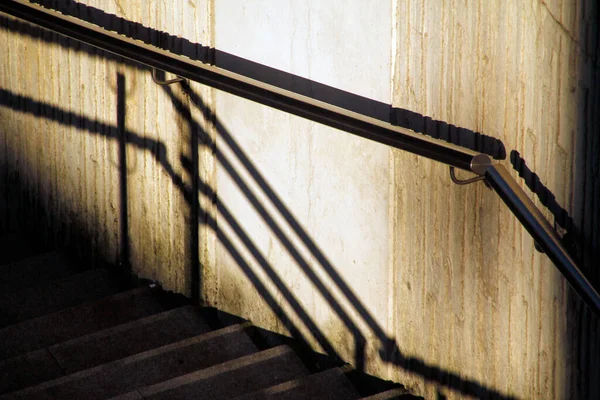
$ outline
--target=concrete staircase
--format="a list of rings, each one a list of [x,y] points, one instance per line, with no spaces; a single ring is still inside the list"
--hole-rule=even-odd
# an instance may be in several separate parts
[[[40,250],[15,235],[0,238],[0,399],[245,399],[359,399],[381,400],[414,398],[402,388],[391,385],[366,385],[364,380],[353,378],[357,373],[346,366],[319,369],[302,361],[292,345],[266,346],[256,336],[251,325],[246,322],[225,326],[210,316],[215,313],[191,305],[185,298],[164,292],[155,285],[126,285],[122,276],[107,269],[87,269],[77,265],[60,252]]]

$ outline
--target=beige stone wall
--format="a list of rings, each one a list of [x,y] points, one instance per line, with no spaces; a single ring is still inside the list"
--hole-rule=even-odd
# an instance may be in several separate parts
[[[533,241],[494,193],[479,185],[458,188],[449,182],[447,167],[395,151],[396,219],[395,276],[399,276],[395,301],[396,337],[408,354],[418,355],[428,363],[487,384],[504,392],[527,398],[576,398],[577,389],[571,379],[575,371],[571,332],[573,321],[568,306],[572,293],[547,258],[534,250]],[[592,65],[595,48],[587,48],[581,33],[591,30],[594,7],[591,3],[561,2],[547,5],[537,1],[445,2],[438,7],[416,1],[398,2],[396,13],[396,43],[393,104],[462,127],[501,139],[508,150],[517,150],[556,197],[556,201],[573,214],[582,217],[574,201],[580,194],[577,176],[585,173],[577,164],[577,143],[586,135],[598,135],[593,127],[581,125],[583,96],[590,88],[590,79],[580,74],[591,67],[598,79],[598,64]],[[416,164],[419,173],[408,173]],[[426,391],[432,393],[434,389],[425,384]],[[464,364],[466,359],[480,362]]]
[[[4,60],[0,74],[5,97],[2,113],[2,158],[5,183],[20,183],[16,194],[5,188],[10,203],[2,215],[9,217],[20,207],[29,213],[29,224],[52,228],[48,240],[74,248],[80,254],[109,262],[130,263],[134,272],[163,283],[166,288],[190,294],[190,270],[192,262],[192,232],[198,225],[191,217],[192,207],[188,198],[192,185],[191,173],[184,165],[184,160],[191,159],[192,130],[187,113],[202,122],[201,114],[190,107],[190,100],[179,86],[161,87],[153,82],[150,69],[51,34],[40,35],[40,31],[3,15],[2,39]],[[163,2],[144,2],[143,6],[129,2],[99,2],[86,2],[90,6],[180,36],[184,34],[192,42],[205,44],[208,33],[203,27],[208,26],[206,9],[190,6],[187,2],[173,2],[168,8]],[[118,116],[122,106],[125,122],[121,127]],[[23,226],[13,221],[4,231]],[[122,76],[123,92],[119,93],[118,75]],[[191,83],[199,94],[207,91]],[[186,18],[174,17],[185,9]],[[122,142],[126,150],[123,156],[120,147]],[[75,8],[64,12],[78,12]]]
[[[597,325],[546,257],[535,251],[533,241],[494,193],[480,184],[463,187],[451,184],[447,167],[198,85],[159,87],[145,68],[15,23],[1,14],[0,42],[5,50],[0,68],[0,191],[0,229],[6,233],[20,225],[47,229],[46,240],[70,247],[89,259],[129,264],[135,273],[188,295],[199,295],[202,303],[247,318],[261,327],[296,336],[375,375],[399,381],[427,397],[597,398],[598,347],[593,338]],[[194,49],[202,60],[384,119],[410,112],[501,140],[508,152],[516,149],[573,218],[590,250],[598,249],[598,136],[594,128],[598,121],[598,10],[595,2],[438,1],[346,2],[342,5],[329,1],[96,1],[85,2],[91,9],[62,6],[74,2],[54,1],[62,10],[184,53]],[[154,29],[148,32],[108,14]],[[17,221],[18,210],[28,213],[26,220]],[[155,31],[166,31],[173,37],[162,39]],[[118,128],[124,112],[125,135]],[[126,90],[119,95],[119,74]]]

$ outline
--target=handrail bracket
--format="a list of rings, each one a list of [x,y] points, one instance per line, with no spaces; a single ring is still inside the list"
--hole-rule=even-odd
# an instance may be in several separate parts
[[[451,181],[458,185],[466,185],[480,181],[485,180],[485,176],[478,176],[473,178],[467,179],[461,180],[463,179],[458,179],[455,173],[455,169],[452,165],[449,168]]]
[[[155,83],[162,86],[176,83],[181,82],[185,80],[184,78],[178,76],[175,78],[167,80],[162,80],[157,77],[157,73],[158,69],[153,67],[152,68],[152,78]]]

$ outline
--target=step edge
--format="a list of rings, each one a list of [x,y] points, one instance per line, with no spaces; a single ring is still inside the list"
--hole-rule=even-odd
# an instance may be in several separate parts
[[[382,392],[367,396],[361,400],[387,400],[394,399],[397,397],[407,397],[414,396],[414,398],[418,398],[413,395],[407,390],[403,388],[396,388],[388,390]]]
[[[244,331],[237,324],[223,329],[202,334],[196,336],[139,353],[77,372],[55,379],[41,383],[37,385],[22,389],[14,393],[20,395],[24,395],[42,390],[71,381],[85,378],[100,373],[104,370],[116,367],[121,367],[132,363],[163,354],[176,349],[210,340],[223,335],[233,334]]]
[[[266,388],[253,392],[234,397],[232,400],[242,399],[247,396],[257,393],[263,393],[271,395],[276,395],[280,393],[284,393],[289,390],[293,390],[296,388],[308,385],[312,379],[323,379],[323,377],[331,379],[339,379],[343,381],[353,393],[355,399],[360,399],[361,396],[348,378],[342,368],[336,367],[305,376],[288,381]]]
[[[226,372],[242,368],[253,364],[259,362],[265,361],[279,357],[291,356],[297,358],[295,352],[287,345],[281,345],[276,347],[251,354],[205,368],[164,381],[156,384],[138,388],[137,391],[145,398],[153,395],[171,390],[181,386],[185,386],[190,384],[190,379],[195,381],[210,378]],[[298,357],[297,361],[301,368],[304,374],[308,372]]]
[[[80,307],[90,307],[96,304],[109,301],[115,301],[127,298],[128,297],[135,297],[139,295],[141,297],[146,293],[151,294],[153,289],[144,287],[140,288],[136,288],[116,293],[111,295],[87,302],[72,306],[47,314],[43,315],[0,328],[0,336],[4,330],[15,329],[18,325],[30,323],[38,319],[49,318],[57,314],[69,312]]]
[[[197,317],[201,323],[207,326],[208,325],[199,314],[194,312],[195,306],[188,305],[164,311],[154,314],[101,330],[79,337],[68,340],[48,346],[49,351],[53,352],[61,347],[72,345],[88,340],[107,336],[108,335],[122,333],[134,327],[147,325],[179,315],[187,317]]]

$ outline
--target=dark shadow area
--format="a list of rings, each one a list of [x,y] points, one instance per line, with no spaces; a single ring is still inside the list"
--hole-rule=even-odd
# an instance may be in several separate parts
[[[126,147],[127,143],[126,118],[126,82],[125,77],[121,72],[117,76],[117,126],[119,146],[118,145],[119,183],[119,213],[120,247],[119,264],[127,273],[131,273],[131,268],[129,254],[130,250],[128,220],[128,211],[127,202],[128,196],[127,173],[127,162]]]
[[[574,166],[575,174],[571,201],[572,205],[571,213],[576,231],[582,268],[590,282],[598,289],[600,285],[600,84],[600,9],[597,2],[581,3],[583,13],[577,23],[578,32],[574,32],[578,38],[577,49],[577,79],[572,90],[577,95],[576,102],[577,120],[572,132],[575,136],[574,142]],[[586,371],[588,375],[579,373],[571,374],[568,384],[573,388],[573,397],[596,399],[600,398],[600,348],[598,338],[600,327],[599,318],[592,313],[570,287],[567,293],[569,335],[565,348],[565,354],[571,361],[577,371]]]
[[[306,243],[311,245],[311,250],[319,252],[315,255],[329,266],[328,272],[342,290],[354,300],[352,303],[360,312],[382,344],[380,355],[385,361],[394,363],[404,369],[420,375],[425,378],[466,394],[486,398],[511,398],[477,382],[469,380],[435,366],[429,365],[417,358],[404,356],[393,339],[388,337],[351,290],[335,272],[324,256],[309,238],[306,232],[301,231]],[[340,359],[332,345],[312,320],[299,301],[288,289],[273,267],[266,259],[237,221],[225,204],[219,199],[211,188],[198,178],[198,191],[215,200],[219,214],[226,221],[279,290],[302,322],[311,332],[326,352],[337,359]],[[15,111],[24,112],[63,124],[85,129],[88,133],[102,135],[119,141],[122,136],[117,126],[113,126],[81,116],[69,111],[0,89],[0,106],[7,107]],[[349,316],[344,312],[328,290],[271,217],[245,184],[237,172],[223,155],[216,154],[219,161],[257,209],[263,212],[262,216],[283,242],[307,275],[328,301],[336,313],[347,323],[347,327],[355,336],[355,345],[358,350],[355,361],[364,362],[364,338]],[[293,336],[308,348],[308,342],[299,329],[285,312],[277,300],[262,283],[228,235],[218,227],[215,220],[199,208],[200,221],[209,225],[217,234],[218,239],[227,250],[267,304]],[[151,153],[171,178],[176,187],[182,192],[187,202],[191,201],[192,195],[190,188],[185,185],[183,178],[176,173],[166,157],[166,147],[163,143],[146,138],[139,134],[131,131],[126,131],[127,144]],[[277,199],[276,195],[252,165],[243,163],[252,170],[254,178],[261,181],[261,187],[266,191],[270,198]],[[205,145],[209,144],[209,138],[196,121],[190,120],[190,124],[195,125],[200,137],[199,143]],[[217,121],[218,132],[232,140],[231,135]],[[164,90],[173,97],[176,107],[180,109],[181,105],[167,86]],[[195,95],[195,100],[204,107],[199,96]],[[284,208],[289,218],[293,218],[290,212]],[[298,228],[300,222],[292,220]],[[194,93],[188,88],[188,93]],[[237,146],[234,141],[230,144]]]
[[[193,198],[190,188],[185,183],[182,177],[176,173],[173,167],[168,161],[165,145],[161,142],[147,138],[140,134],[130,131],[126,131],[121,135],[118,127],[103,123],[48,104],[36,101],[28,97],[13,94],[6,90],[0,88],[0,106],[9,108],[15,111],[27,113],[68,126],[74,126],[91,134],[102,136],[119,141],[124,135],[127,139],[127,144],[139,149],[150,152],[168,175],[188,203]],[[278,289],[286,289],[282,281],[236,221],[227,207],[218,200],[213,190],[202,181],[198,180],[199,192],[215,199],[219,210],[236,231],[258,260],[262,261],[261,265],[269,267],[270,277],[279,284]],[[198,207],[200,212],[199,219],[217,231],[220,240],[230,252],[260,292],[267,294],[268,290],[264,287],[228,236],[217,228],[216,221]],[[309,318],[300,303],[290,294],[290,298],[286,298],[292,305],[296,305],[296,312]],[[273,311],[280,317],[284,315],[275,298],[266,297],[267,302],[273,307]],[[324,337],[321,345],[333,352],[333,348]],[[295,327],[285,325],[301,338],[302,336]],[[308,322],[310,327],[316,329],[316,324]],[[167,86],[166,91],[172,94]],[[207,135],[201,137],[207,140]],[[188,167],[193,166],[189,162]]]
[[[218,149],[210,137],[192,117],[189,106],[178,99],[170,87],[163,88],[182,117],[187,121],[191,135],[192,154],[179,154],[180,158],[193,178],[192,185],[186,185],[183,177],[177,174],[166,156],[166,146],[160,141],[149,139],[138,133],[119,129],[119,122],[113,126],[31,98],[0,89],[0,106],[85,130],[91,134],[104,136],[133,146],[138,149],[150,152],[170,178],[177,189],[181,192],[200,222],[209,226],[216,232],[218,239],[284,326],[299,340],[308,346],[308,341],[283,308],[254,272],[232,240],[201,207],[197,195],[201,193],[214,200],[220,219],[228,225],[263,270],[305,327],[309,330],[323,349],[329,354],[339,359],[334,347],[320,330],[276,271],[211,187],[198,176],[197,146],[203,145],[214,149],[217,161],[236,184],[298,265],[325,299],[353,336],[355,350],[354,363],[359,370],[364,366],[365,339],[352,319],[344,310],[282,228],[259,200],[224,153]],[[183,90],[189,97],[191,104],[198,108],[207,121],[212,121],[219,136],[297,235],[315,259],[351,304],[381,344],[380,357],[385,361],[444,386],[470,396],[507,399],[511,397],[485,385],[427,363],[420,359],[404,355],[393,338],[389,338],[354,292],[344,281],[318,246],[310,237],[235,140],[233,136],[198,94],[184,83]],[[204,54],[191,44],[174,44],[176,38],[167,34],[161,35],[150,29],[71,1],[48,1],[64,12],[79,13],[82,20],[98,12],[103,13],[105,27],[117,27],[132,36],[143,34],[149,37],[155,35],[162,48],[173,51],[187,49],[198,54]],[[0,25],[14,31],[63,46],[103,57],[106,53],[30,26],[1,17]],[[331,88],[332,99],[358,107],[354,111],[364,112],[359,108],[371,109],[372,116],[379,113],[376,102],[351,94],[344,100],[347,93]],[[423,116],[422,129],[442,135],[459,135],[460,131],[446,124],[447,131],[435,126],[439,121],[427,121]],[[310,92],[316,83],[280,71],[282,83],[288,79]],[[419,114],[414,113],[403,119],[396,117],[405,123],[419,127]],[[131,65],[135,64],[107,54],[111,59]],[[198,249],[198,236],[189,240],[191,245]],[[261,66],[260,72],[270,76],[268,67]],[[387,118],[392,114],[389,105],[385,105]],[[485,141],[481,138],[473,141],[483,147]],[[197,269],[191,276],[201,277]],[[246,65],[245,60],[239,59],[238,63]],[[60,4],[70,5],[65,10]]]
[[[186,217],[187,231],[189,238],[186,244],[186,253],[190,255],[190,267],[186,278],[189,282],[189,287],[192,299],[196,304],[200,304],[202,296],[201,289],[201,278],[199,242],[199,235],[198,231],[199,227],[200,212],[199,199],[199,178],[198,174],[199,166],[199,156],[198,151],[199,141],[205,131],[199,131],[199,126],[187,123],[187,135],[186,140],[189,144],[189,154],[180,154],[187,161],[186,170],[188,172],[190,184],[187,189],[183,179],[180,179],[178,186],[185,195],[184,197],[189,210],[189,215]],[[192,117],[187,91],[184,86],[179,86],[178,92],[183,94],[184,99],[179,101],[177,111],[182,117],[185,122],[189,121]],[[161,82],[165,82],[165,76],[164,71],[156,71],[156,78]],[[162,155],[161,163],[173,170],[166,158],[166,153]],[[172,97],[177,98],[176,94],[166,85],[162,85],[165,91],[167,91]]]
[[[189,159],[190,161],[188,170],[191,180],[191,186],[190,201],[189,230],[190,234],[189,245],[190,246],[189,253],[191,255],[190,266],[191,297],[195,304],[200,304],[202,299],[201,286],[202,273],[200,268],[199,231],[199,224],[201,216],[199,197],[200,188],[199,183],[200,181],[198,173],[199,169],[199,155],[198,150],[200,143],[199,142],[202,132],[198,130],[198,125],[189,124],[189,134],[190,150]],[[191,110],[188,104],[182,111],[182,115],[187,120],[191,120]]]
[[[506,159],[505,147],[501,140],[490,136],[428,117],[410,110],[394,107],[388,104],[329,86],[318,82],[239,57],[235,55],[181,38],[125,19],[96,8],[87,6],[73,0],[32,0],[32,2],[94,24],[106,29],[189,58],[198,61],[211,64],[229,71],[287,90],[383,121],[489,155],[496,159]]]
[[[216,159],[235,183],[272,231],[282,243],[290,255],[329,303],[353,336],[356,350],[355,359],[357,369],[362,370],[364,365],[364,352],[365,340],[358,328],[329,291],[326,286],[309,265],[308,261],[300,253],[283,229],[256,196],[233,166],[233,164],[208,136],[203,131],[203,143],[214,149]],[[203,101],[188,85],[184,84],[184,91],[190,97],[191,101],[202,113],[205,119],[213,122],[219,136],[224,139],[258,184],[285,217],[288,222],[292,223],[295,231],[302,234],[303,241],[316,250],[315,244],[311,241],[295,219],[234,140],[232,136],[224,127],[218,118]],[[302,308],[300,304],[286,288],[285,284],[236,220],[233,215],[207,184],[199,180],[199,186],[202,193],[210,198],[214,198],[219,213],[242,240],[255,259],[290,303],[296,312],[303,316],[303,322],[311,327],[311,333],[319,330]],[[183,106],[182,102],[165,86],[165,91],[179,112]],[[333,351],[333,346],[320,334],[319,344]],[[351,291],[343,282],[339,276],[334,275],[337,285],[345,288],[347,292],[353,296]],[[198,121],[188,118],[188,124],[195,127],[199,133],[201,129]],[[375,322],[361,304],[362,312],[370,321],[372,326],[376,326]],[[325,258],[321,252],[317,250],[314,254],[325,262]],[[331,265],[326,263],[330,273],[335,273]],[[190,165],[189,160],[183,159],[183,165]]]
[[[310,252],[348,300],[381,343],[380,355],[381,359],[458,391],[484,398],[512,398],[492,389],[487,388],[478,382],[468,380],[455,374],[427,364],[418,358],[404,356],[393,338],[388,337],[354,292],[345,282],[318,246],[310,237],[251,161],[219,119],[197,93],[188,88],[186,90],[194,105],[198,107],[205,119],[213,122],[219,136],[230,148],[252,177]],[[356,368],[361,370],[364,362],[365,339],[351,318],[343,309],[298,250],[234,168],[223,152],[217,148],[215,154],[219,163],[227,172],[265,222],[282,243],[290,255],[323,296],[354,337],[356,352],[354,362]],[[229,211],[221,201],[217,200],[217,205],[220,215],[224,216],[264,270],[286,297],[293,297],[264,257],[252,243]],[[324,336],[313,323],[308,315],[300,316],[302,321],[316,337],[320,345],[327,349],[323,344]],[[180,107],[178,99],[171,95],[171,99],[177,108]],[[191,124],[199,125],[197,121],[190,120]]]
[[[596,7],[594,20],[589,18],[580,24],[580,34],[583,48],[579,57],[579,82],[577,116],[577,126],[573,131],[576,136],[575,141],[575,167],[576,171],[573,198],[573,203],[576,208],[573,212],[574,225],[578,228],[578,235],[580,239],[581,254],[582,261],[591,279],[596,286],[600,285],[600,132],[600,10]]]
[[[302,346],[295,339],[252,325],[245,330],[260,350],[264,350],[281,345],[286,345],[294,349],[296,353],[311,374],[321,372],[333,368],[345,368],[345,375],[349,377],[361,396],[369,396],[389,390],[400,388],[407,389],[400,384],[385,380],[369,375],[360,372],[354,369],[348,371],[348,365],[342,361],[314,351],[311,347]],[[248,321],[240,317],[212,307],[205,307],[200,310],[204,320],[206,320],[213,330],[237,324],[242,324]],[[406,394],[402,399],[421,399],[423,398]]]

